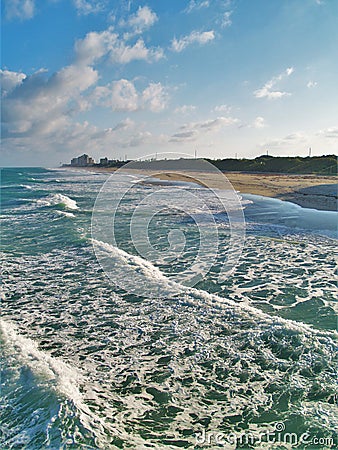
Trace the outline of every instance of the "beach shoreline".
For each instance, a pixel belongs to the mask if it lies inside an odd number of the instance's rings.
[[[250,173],[238,172],[222,172],[226,177],[236,191],[242,194],[251,194],[274,198],[294,203],[302,207],[320,210],[333,211],[337,211],[338,181],[337,177],[324,175],[310,174],[299,174]],[[120,170],[136,173],[151,177],[157,178],[162,181],[173,181],[194,182],[195,178],[199,180],[199,184],[210,186],[216,189],[220,189],[224,188],[224,184],[220,179],[219,172],[203,172],[203,173],[191,171],[188,175],[186,170],[181,172],[172,170],[168,171],[156,170],[131,169],[127,168],[83,167],[80,168],[72,167],[70,169],[83,170],[100,173],[100,172],[111,173]]]

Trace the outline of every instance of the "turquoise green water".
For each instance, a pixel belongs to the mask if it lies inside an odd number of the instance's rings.
[[[229,238],[229,227],[222,211],[214,211],[219,230],[220,252],[213,268],[194,289],[173,292],[168,298],[144,298],[135,291],[131,294],[111,282],[97,261],[92,247],[90,230],[92,210],[97,194],[108,175],[32,168],[2,170],[2,272],[1,331],[2,363],[1,374],[0,445],[6,449],[102,449],[129,448],[134,449],[223,448],[210,438],[210,444],[197,442],[196,433],[222,433],[226,436],[273,431],[280,422],[288,433],[309,433],[310,438],[337,439],[337,333],[334,223],[337,215],[296,210],[282,202],[246,196],[247,236],[242,257],[233,275],[222,283],[218,282],[219,265]],[[157,249],[166,249],[168,231],[177,227],[185,233],[187,249],[176,262],[158,261],[156,267],[169,276],[190,264],[198,249],[198,231],[185,212],[168,209],[155,218],[149,230],[150,237]],[[156,187],[138,185],[126,198],[117,218],[117,235],[119,246],[127,253],[136,254],[127,228],[137,198]],[[225,448],[288,448],[282,443],[243,444],[238,437],[238,442]],[[159,290],[169,289],[165,279],[144,270],[141,258],[139,268]],[[293,448],[334,448],[331,442],[298,443]]]

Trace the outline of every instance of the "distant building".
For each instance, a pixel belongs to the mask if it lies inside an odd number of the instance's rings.
[[[109,162],[109,161],[107,157],[103,157],[105,158],[100,158],[100,162],[99,164],[103,166],[107,166]]]
[[[88,156],[87,154],[84,154],[80,156],[72,159],[71,162],[71,166],[83,167],[95,164],[95,162],[93,158]]]

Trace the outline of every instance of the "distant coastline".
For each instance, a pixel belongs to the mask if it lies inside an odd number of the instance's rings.
[[[221,159],[205,159],[223,172],[258,173],[285,174],[309,174],[337,176],[337,155],[330,155],[307,157],[275,157],[267,155],[263,155],[253,159],[237,159],[233,158]],[[122,167],[130,161],[110,160],[107,157],[101,158],[99,163],[95,163],[92,157],[85,154],[73,159],[70,164],[65,164],[61,167],[82,167],[105,168],[110,168],[114,169]],[[161,165],[160,160],[153,159],[145,161],[133,161],[133,166],[137,165],[140,169],[149,168],[149,164],[156,171],[157,165]],[[185,159],[186,168],[190,159]]]

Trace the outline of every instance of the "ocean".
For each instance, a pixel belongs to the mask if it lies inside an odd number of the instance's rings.
[[[214,255],[215,235],[210,234],[209,212],[205,208],[206,189],[187,183],[161,184],[162,205],[147,225],[148,241],[135,232],[145,221],[141,213],[133,230],[130,226],[135,208],[158,190],[160,186],[142,182],[142,175],[114,179],[114,196],[131,183],[115,213],[116,231],[114,245],[104,233],[92,234],[92,212],[102,219],[106,214],[95,201],[109,174],[36,168],[2,169],[1,180],[2,221],[1,226],[2,290],[0,327],[1,359],[0,447],[4,449],[101,449],[250,448],[265,449],[309,448],[338,448],[337,326],[337,279],[336,275],[337,213],[305,209],[279,200],[250,195],[241,196],[246,226],[242,241],[241,256],[230,275],[221,279],[219,275],[229,244],[231,229],[227,215],[217,202],[210,206],[219,245]],[[174,185],[186,200],[184,208],[176,208],[169,200]],[[136,248],[144,249],[151,241],[153,254],[146,260]],[[193,265],[201,247],[200,230],[204,233],[203,253],[197,265]],[[197,195],[201,203],[190,203],[190,195]],[[204,275],[195,279],[195,272]]]

